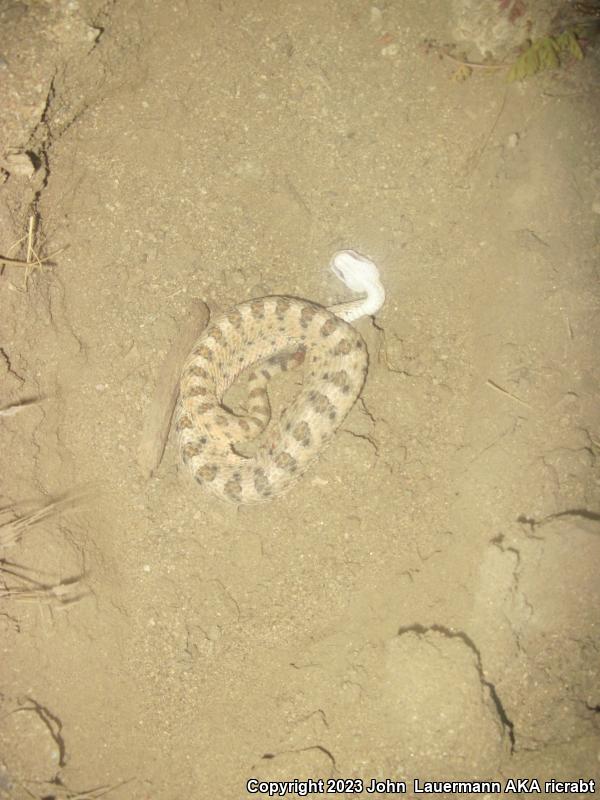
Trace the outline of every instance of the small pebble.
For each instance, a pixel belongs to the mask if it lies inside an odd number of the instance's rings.
[[[210,641],[214,642],[221,638],[221,629],[216,625],[211,625],[206,632],[206,638]]]
[[[8,154],[7,155],[5,160],[10,173],[21,176],[31,178],[35,172],[36,168],[31,157],[26,153],[13,152]]]
[[[398,55],[399,51],[399,45],[395,43],[383,47],[381,51],[381,55],[385,57],[392,57]]]
[[[507,144],[509,148],[514,148],[518,145],[520,138],[518,133],[511,133],[507,138]]]
[[[373,5],[370,10],[370,24],[372,28],[376,31],[381,31],[383,23],[382,18],[382,13],[380,9]]]
[[[101,34],[102,33],[102,29],[95,27],[89,26],[85,26],[85,37],[88,41],[92,42],[96,42]]]

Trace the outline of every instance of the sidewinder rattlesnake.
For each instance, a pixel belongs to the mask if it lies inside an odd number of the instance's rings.
[[[222,499],[238,504],[262,502],[279,495],[301,476],[329,442],[360,394],[366,377],[368,359],[366,346],[359,332],[348,323],[378,311],[386,297],[374,262],[350,250],[343,250],[332,256],[331,269],[352,291],[366,293],[366,297],[326,308],[312,302],[284,296],[269,296],[241,303],[211,322],[195,344],[183,368],[176,417],[181,457],[197,481]],[[271,415],[266,386],[275,373],[303,365],[304,369],[303,385],[299,394],[282,415],[267,443],[261,444],[253,456],[246,457],[235,451],[236,445],[258,436],[267,426]],[[245,369],[250,369],[247,415],[235,414],[222,404],[225,393]]]

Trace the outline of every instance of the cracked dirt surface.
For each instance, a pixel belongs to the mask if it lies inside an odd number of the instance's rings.
[[[583,62],[508,89],[501,75],[476,73],[464,84],[450,81],[453,67],[422,52],[422,39],[447,40],[452,24],[448,5],[411,0],[402,4],[213,2],[10,2],[0,9],[6,35],[0,70],[3,91],[0,256],[24,258],[24,249],[8,251],[37,217],[39,256],[64,248],[50,264],[31,270],[5,263],[0,274],[0,630],[0,798],[245,798],[246,779],[343,778],[482,780],[600,779],[600,503],[598,382],[600,161],[598,157],[598,49],[592,43]],[[379,264],[389,298],[376,320],[358,323],[371,353],[366,389],[330,449],[288,496],[258,508],[223,507],[185,479],[172,437],[152,478],[137,459],[166,354],[175,352],[197,298],[217,312],[248,297],[286,293],[330,304],[347,297],[325,267],[332,252],[346,246],[365,252]],[[293,394],[295,376],[274,388],[276,410]]]

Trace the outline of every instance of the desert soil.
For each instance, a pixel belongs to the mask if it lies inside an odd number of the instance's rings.
[[[0,8],[2,120],[0,255],[26,261],[28,220],[35,219],[31,265],[3,263],[0,275],[0,631],[0,798],[163,800],[250,797],[247,780],[332,779],[404,781],[414,797],[413,781],[526,779],[543,781],[600,779],[600,413],[598,403],[600,194],[598,46],[590,42],[583,61],[509,85],[504,70],[477,69],[462,82],[455,63],[428,52],[424,39],[451,40],[451,4],[410,0],[403,2],[214,0],[80,2],[4,2]],[[288,495],[261,506],[226,506],[194,485],[182,468],[172,433],[160,465],[150,477],[138,457],[167,354],[175,347],[196,300],[204,300],[214,314],[250,297],[289,293],[329,305],[349,297],[326,267],[333,251],[349,247],[369,255],[379,265],[388,298],[378,317],[357,323],[371,352],[366,388],[329,450]],[[340,796],[356,796],[357,782],[337,790]]]

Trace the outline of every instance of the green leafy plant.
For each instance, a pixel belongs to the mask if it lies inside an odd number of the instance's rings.
[[[556,36],[546,36],[531,42],[529,46],[519,57],[508,72],[507,78],[508,82],[521,81],[541,71],[559,68],[564,58],[569,56],[578,60],[582,60],[584,55],[574,30],[567,30]]]

